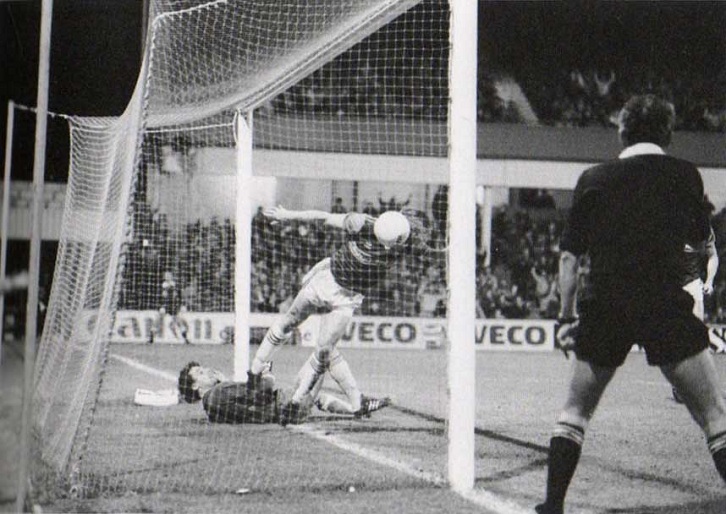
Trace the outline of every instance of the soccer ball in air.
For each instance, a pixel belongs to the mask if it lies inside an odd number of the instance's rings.
[[[376,220],[374,224],[374,233],[378,241],[386,247],[390,248],[398,244],[402,244],[408,239],[411,228],[407,218],[399,212],[395,211],[387,211],[380,215]]]

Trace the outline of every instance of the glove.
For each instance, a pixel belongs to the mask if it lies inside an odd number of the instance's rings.
[[[563,353],[568,360],[569,358],[569,352],[574,351],[577,340],[577,335],[579,331],[579,318],[575,317],[559,317],[556,322],[555,327],[555,336],[556,344]]]

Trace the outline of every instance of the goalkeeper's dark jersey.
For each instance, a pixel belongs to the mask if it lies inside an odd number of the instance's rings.
[[[204,409],[210,421],[216,423],[230,423],[234,424],[249,423],[272,423],[277,421],[277,391],[249,390],[245,383],[229,382],[221,382],[205,393],[202,399]]]
[[[384,278],[389,268],[400,251],[396,249],[389,250],[379,243],[373,231],[375,219],[373,217],[357,213],[351,213],[346,216],[343,227],[346,233],[345,243],[332,256],[331,271],[337,283],[341,286],[363,294]],[[362,224],[358,223],[361,219],[365,220]]]

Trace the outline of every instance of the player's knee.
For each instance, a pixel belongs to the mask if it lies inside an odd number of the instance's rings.
[[[726,404],[722,398],[718,398],[704,403],[704,405],[688,406],[696,422],[701,426],[704,433],[707,437],[726,432]]]
[[[316,357],[319,362],[326,365],[330,362],[331,356],[333,351],[333,347],[318,347],[316,351]]]
[[[275,335],[280,338],[286,338],[293,332],[295,328],[299,323],[299,321],[289,316],[285,315],[277,322],[272,326],[272,330]]]

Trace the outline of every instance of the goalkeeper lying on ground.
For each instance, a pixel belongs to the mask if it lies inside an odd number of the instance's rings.
[[[201,366],[198,362],[191,361],[181,370],[178,380],[178,388],[181,399],[189,403],[193,403],[201,400],[210,422],[239,424],[246,423],[280,423],[280,407],[289,401],[289,395],[275,386],[275,378],[269,371],[263,372],[260,380],[254,388],[245,383],[230,381],[220,371]],[[358,418],[357,413],[349,403],[333,395],[320,392],[324,376],[320,378],[301,403],[301,407],[295,417],[285,421],[294,424],[306,422],[314,405],[322,411],[335,414],[343,414]],[[376,410],[390,405],[390,399],[376,400],[380,404]]]

